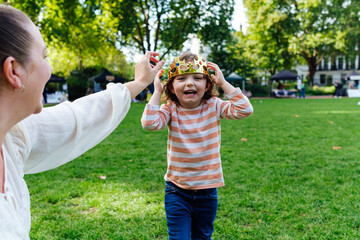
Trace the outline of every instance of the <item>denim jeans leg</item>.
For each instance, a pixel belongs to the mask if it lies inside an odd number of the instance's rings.
[[[202,196],[196,196],[193,203],[193,213],[192,217],[191,236],[191,240],[210,240],[213,232],[214,228],[213,224],[216,216],[218,204],[217,189],[214,189],[206,195]]]
[[[191,224],[191,210],[190,199],[186,197],[184,193],[181,192],[174,186],[166,184],[165,195],[165,205],[166,217],[168,228],[169,240],[190,240]]]

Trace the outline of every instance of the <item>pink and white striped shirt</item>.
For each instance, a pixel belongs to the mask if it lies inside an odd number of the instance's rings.
[[[182,188],[191,190],[200,189],[212,188],[224,186],[224,182],[221,164],[220,151],[221,136],[220,119],[242,119],[250,116],[253,112],[253,108],[247,97],[242,94],[241,90],[238,88],[226,97],[231,101],[225,101],[214,97],[203,102],[197,108],[191,109],[186,109],[181,107],[170,101],[162,106],[147,104],[144,111],[141,121],[144,129],[154,131],[163,129],[168,125],[168,135],[167,158],[168,165],[167,172],[164,177],[166,181],[170,181]]]

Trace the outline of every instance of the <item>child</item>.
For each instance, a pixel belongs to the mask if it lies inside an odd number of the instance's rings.
[[[240,89],[234,87],[225,80],[221,71],[217,65],[211,62],[207,63],[202,57],[190,53],[186,53],[175,59],[169,69],[169,77],[165,86],[160,82],[160,77],[164,71],[160,69],[154,81],[155,90],[149,102],[146,106],[141,120],[143,128],[150,130],[159,130],[168,126],[168,143],[167,150],[168,168],[165,177],[166,182],[165,197],[165,207],[169,239],[197,239],[210,239],[217,210],[217,187],[224,186],[220,155],[220,119],[241,119],[252,115],[253,109],[247,97],[243,95]],[[215,97],[218,95],[215,88],[215,84],[223,89],[230,101],[223,101]],[[165,98],[168,102],[159,107],[161,95],[165,91]],[[208,68],[212,69],[216,72],[210,79]]]

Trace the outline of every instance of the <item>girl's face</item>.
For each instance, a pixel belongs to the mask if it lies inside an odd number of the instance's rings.
[[[185,108],[189,108],[189,109],[198,107],[201,103],[204,95],[207,89],[207,82],[202,73],[195,73],[193,74],[187,74],[176,76],[173,81],[172,86],[172,93],[174,93],[178,99],[181,106]]]
[[[41,112],[42,108],[42,93],[45,86],[51,75],[52,68],[46,59],[47,55],[46,51],[46,47],[40,32],[31,21],[28,28],[27,28],[31,35],[33,40],[32,42],[30,54],[30,61],[25,65],[26,72],[26,76],[22,84],[25,86],[24,92],[26,100],[26,104],[29,104],[30,113],[37,113]]]

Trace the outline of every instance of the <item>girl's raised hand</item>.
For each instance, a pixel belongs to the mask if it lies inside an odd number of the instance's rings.
[[[164,72],[164,70],[162,69],[158,71],[155,77],[154,84],[155,91],[157,91],[161,93],[163,92],[164,85],[163,84],[160,79],[160,78]]]
[[[217,85],[221,87],[226,80],[225,79],[222,72],[217,64],[210,62],[208,62],[207,67],[215,71],[215,75],[213,74],[211,74],[211,78],[213,82]]]

